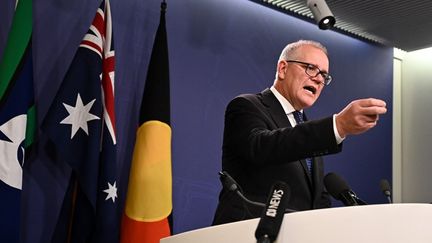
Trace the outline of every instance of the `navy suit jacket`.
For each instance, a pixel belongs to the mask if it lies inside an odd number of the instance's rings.
[[[324,189],[323,178],[324,173],[322,155],[340,152],[343,146],[337,144],[333,130],[333,124],[332,117],[310,121],[292,127],[281,105],[272,92],[267,89],[258,94],[246,94],[236,97],[228,104],[225,115],[225,123],[223,143],[222,170],[226,171],[237,181],[245,196],[252,200],[266,203],[272,185],[277,181],[282,181],[288,184],[291,190],[288,207],[295,210],[308,210],[312,209],[330,207],[330,200],[328,194]],[[263,208],[248,205],[235,193],[222,189],[219,198],[219,202],[214,219],[213,224],[219,224],[260,217],[262,212]],[[313,157],[312,173],[309,173],[304,159]]]

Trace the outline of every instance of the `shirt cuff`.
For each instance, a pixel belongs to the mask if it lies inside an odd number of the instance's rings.
[[[334,114],[333,117],[333,129],[336,141],[339,146],[340,142],[341,144],[345,138],[346,137],[342,138],[338,132],[336,124],[336,114]]]

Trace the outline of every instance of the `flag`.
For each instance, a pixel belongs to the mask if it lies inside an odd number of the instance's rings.
[[[2,242],[19,242],[20,215],[20,205],[22,185],[23,167],[26,160],[26,149],[32,144],[36,120],[34,102],[32,49],[31,45],[32,25],[32,0],[21,0],[18,4],[15,12],[4,53],[0,63],[0,194],[2,198],[2,208],[0,208],[0,238]]]
[[[165,16],[166,4],[164,1],[161,6],[160,22],[157,31],[151,56],[140,112],[140,122],[138,127],[130,172],[125,208],[122,220],[121,243],[136,243],[140,242],[151,243],[157,243],[160,239],[171,235],[170,217],[172,210],[172,188],[170,108],[169,67],[166,29],[165,24]]]
[[[87,33],[80,44],[78,49],[42,124],[42,128],[52,143],[48,148],[55,151],[53,158],[57,163],[65,162],[72,168],[72,174],[68,190],[64,199],[58,222],[51,242],[118,242],[120,221],[118,215],[116,145],[114,95],[114,73],[115,59],[113,46],[111,14],[109,0],[104,0],[101,4]]]

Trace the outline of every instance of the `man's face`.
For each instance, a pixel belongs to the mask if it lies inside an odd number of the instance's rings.
[[[318,98],[324,86],[323,82],[323,78],[320,74],[315,77],[310,77],[305,71],[308,65],[294,62],[288,62],[282,59],[278,64],[278,79],[275,85],[277,89],[293,106],[297,111],[312,106]],[[322,50],[310,45],[306,45],[298,48],[296,53],[298,53],[293,61],[298,61],[311,64],[319,68],[321,71],[328,72],[329,66],[329,62],[327,56]]]

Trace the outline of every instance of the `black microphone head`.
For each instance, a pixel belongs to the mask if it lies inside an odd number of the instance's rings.
[[[381,179],[380,182],[380,186],[381,190],[384,194],[385,196],[389,197],[391,194],[391,190],[389,182],[385,179]]]
[[[354,206],[359,205],[359,201],[360,201],[362,205],[366,205],[366,203],[359,199],[355,194],[350,188],[348,185],[341,177],[334,173],[328,173],[324,178],[324,183],[327,190],[333,198],[340,201],[346,206]]]
[[[344,180],[338,175],[332,172],[327,174],[324,178],[324,184],[327,190],[330,194],[331,196],[337,200],[341,200],[341,196],[342,192],[351,190],[350,189],[350,188]]]
[[[262,239],[262,237],[268,237],[272,242],[276,239],[280,229],[285,212],[285,209],[288,208],[288,204],[291,191],[288,185],[284,182],[278,181],[272,187],[267,201],[266,206],[263,212],[255,233],[256,240]]]
[[[224,188],[230,191],[236,191],[238,190],[238,186],[236,181],[225,171],[221,171],[220,173],[219,171],[220,179],[220,180],[222,184],[223,188]]]

